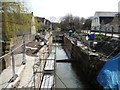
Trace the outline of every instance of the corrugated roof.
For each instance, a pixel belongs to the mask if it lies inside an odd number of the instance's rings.
[[[114,18],[115,17],[99,17],[100,19],[100,25],[103,21],[104,24],[107,24],[111,22]]]
[[[117,12],[104,12],[98,11],[100,12],[96,12],[95,15],[95,16],[102,17],[113,17],[117,14],[119,13]]]

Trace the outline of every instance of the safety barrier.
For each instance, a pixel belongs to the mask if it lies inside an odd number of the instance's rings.
[[[22,73],[23,69],[25,68],[26,60],[26,54],[25,56],[26,52],[26,44],[30,43],[32,41],[25,42],[28,41],[24,38],[26,38],[25,35],[23,35],[21,44],[19,46],[15,46],[11,47],[9,53],[6,54],[0,57],[0,70],[1,68],[0,73],[0,89],[12,88],[13,87],[17,86],[17,82],[20,80]]]

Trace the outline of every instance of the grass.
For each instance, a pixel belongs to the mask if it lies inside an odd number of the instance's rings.
[[[100,34],[96,35],[95,36],[95,40],[98,41],[104,41],[111,38],[111,37]]]

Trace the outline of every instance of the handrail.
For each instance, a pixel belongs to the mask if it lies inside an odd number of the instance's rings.
[[[8,53],[0,57],[0,59],[1,59],[8,55],[12,53],[25,44],[29,43],[30,42],[31,42],[30,40],[29,42],[27,42],[23,44],[20,45]]]

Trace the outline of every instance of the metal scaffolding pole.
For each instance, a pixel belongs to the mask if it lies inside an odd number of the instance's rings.
[[[12,52],[12,48],[11,50],[12,62],[12,68],[13,76],[15,76],[15,66],[14,53]]]
[[[26,64],[26,59],[25,54],[26,54],[25,41],[25,35],[23,35],[23,59],[22,63],[23,65]]]

